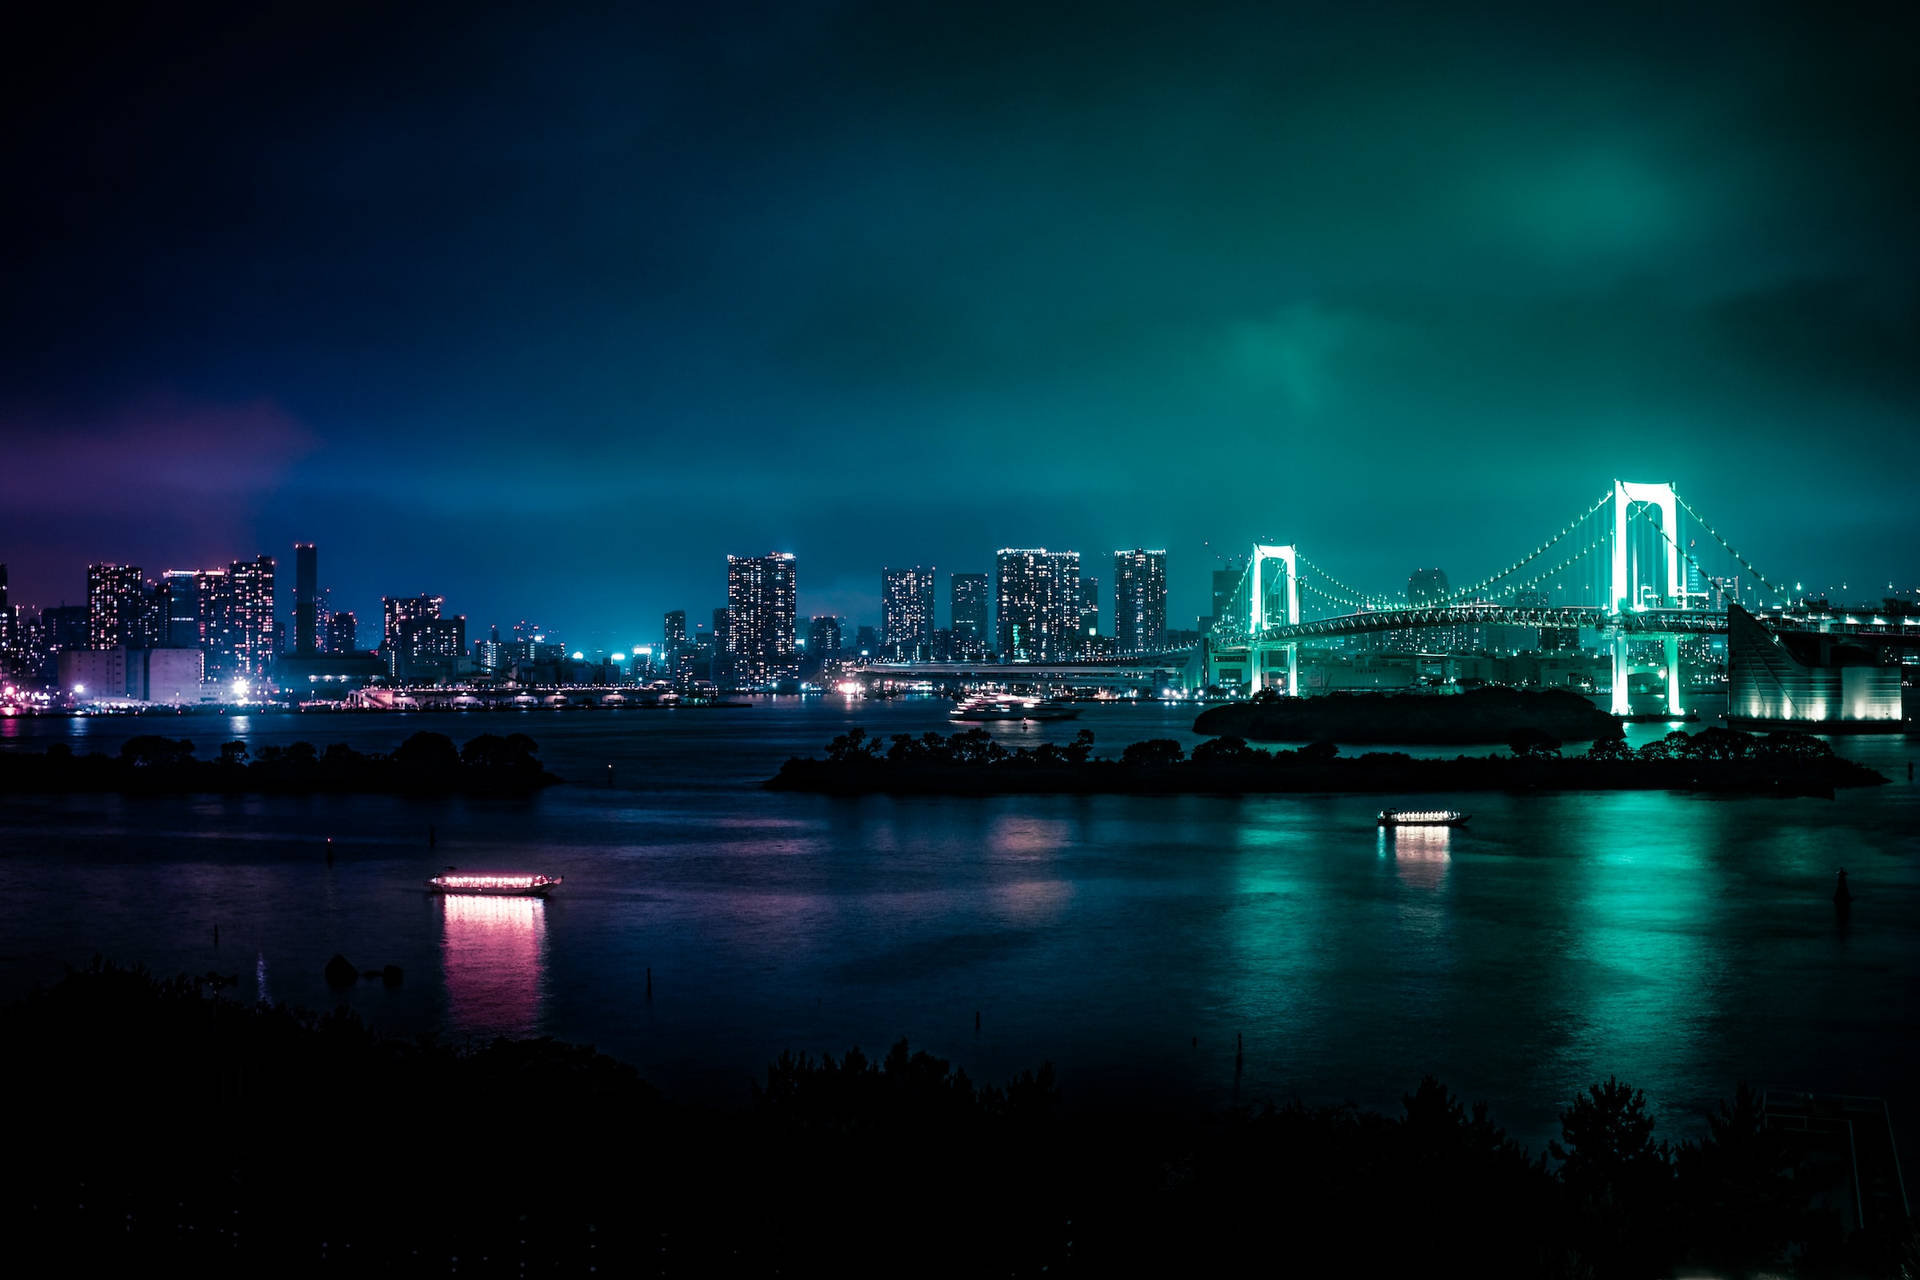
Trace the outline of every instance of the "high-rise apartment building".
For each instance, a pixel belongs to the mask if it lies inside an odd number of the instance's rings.
[[[274,609],[276,560],[264,554],[249,561],[233,561],[226,570],[205,570],[196,575],[197,603],[206,674],[213,679],[261,679],[268,674],[274,649],[275,614]]]
[[[383,597],[382,650],[394,654],[405,654],[407,646],[406,639],[408,626],[416,623],[441,618],[444,597],[418,595],[410,597]]]
[[[330,654],[340,655],[356,653],[358,647],[357,626],[357,617],[352,611],[333,611],[328,616],[326,635],[326,651]]]
[[[758,557],[728,556],[728,603],[725,620],[730,681],[741,687],[760,687],[798,675],[796,636],[797,608],[795,557],[790,553],[773,553]]]
[[[989,590],[988,575],[984,573],[953,573],[950,579],[950,598],[952,645],[955,656],[964,660],[977,659],[987,651],[989,636]]]
[[[685,610],[675,610],[664,613],[664,639],[670,646],[687,641],[686,625],[687,617]]]
[[[883,569],[881,643],[891,656],[912,659],[921,646],[931,647],[934,629],[935,570],[916,566],[909,569]]]
[[[310,655],[317,653],[319,648],[319,617],[317,575],[317,553],[314,543],[295,543],[295,654]]]
[[[143,579],[140,567],[101,563],[88,565],[87,573],[88,647],[97,650],[121,648],[132,649],[143,647]]]
[[[1079,557],[1077,552],[1052,553],[1043,549],[1006,549],[997,552],[997,647],[1003,660],[1017,662],[1057,661],[1072,653],[1080,617]]]
[[[1114,633],[1118,649],[1123,652],[1149,652],[1164,649],[1167,626],[1166,554],[1164,550],[1135,549],[1130,551],[1116,551],[1113,556],[1113,605]]]

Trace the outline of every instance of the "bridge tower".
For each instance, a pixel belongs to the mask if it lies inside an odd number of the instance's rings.
[[[1255,544],[1253,548],[1247,572],[1248,604],[1248,685],[1250,695],[1266,687],[1266,653],[1283,648],[1287,658],[1287,693],[1294,696],[1299,695],[1298,644],[1293,640],[1277,644],[1264,639],[1269,626],[1298,625],[1300,614],[1296,547]],[[1284,566],[1283,617],[1276,618],[1268,596],[1280,586],[1271,580],[1271,565]]]
[[[1628,638],[1619,620],[1626,613],[1644,611],[1652,602],[1652,607],[1685,609],[1688,596],[1682,571],[1678,524],[1678,502],[1671,483],[1638,483],[1615,480],[1609,585],[1613,676],[1612,713],[1623,716],[1630,713]],[[1664,564],[1641,565],[1635,556],[1628,534],[1629,507],[1637,502],[1659,510],[1664,551]],[[1668,713],[1679,718],[1683,713],[1677,634],[1663,637]],[[1641,588],[1643,578],[1651,583],[1653,570],[1664,566],[1664,578],[1651,596]]]

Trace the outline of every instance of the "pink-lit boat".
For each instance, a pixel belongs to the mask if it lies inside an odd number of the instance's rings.
[[[563,877],[514,873],[471,874],[453,873],[433,877],[425,882],[430,892],[457,895],[504,897],[543,897],[563,881]]]

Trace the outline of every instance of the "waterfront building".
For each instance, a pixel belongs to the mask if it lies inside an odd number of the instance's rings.
[[[934,628],[935,570],[916,566],[908,569],[883,569],[881,644],[890,657],[910,659],[923,656],[923,647],[930,649]]]
[[[1043,662],[1063,659],[1073,651],[1072,640],[1080,628],[1079,553],[1075,552],[1052,553],[1042,548],[1025,549],[1007,548],[996,553],[997,615],[996,646],[1004,662]]]
[[[138,647],[142,638],[142,611],[143,579],[140,567],[103,563],[88,565],[87,573],[88,647],[97,650]]]
[[[264,554],[249,561],[232,561],[226,570],[203,570],[196,575],[197,599],[201,640],[208,678],[256,680],[267,676],[274,649],[274,601],[276,561]]]
[[[728,605],[724,613],[729,680],[742,687],[761,687],[798,675],[796,637],[797,607],[795,556],[790,553],[772,553],[759,557],[728,556]]]
[[[1904,728],[1900,666],[1880,664],[1871,651],[1849,642],[1845,635],[1775,633],[1737,604],[1728,604],[1729,726],[1753,730],[1793,729],[1811,732],[1866,730],[1897,732]]]
[[[989,624],[989,592],[988,575],[984,573],[955,573],[950,576],[950,600],[952,647],[955,657],[965,660],[976,659],[984,655],[988,646]]]
[[[687,641],[687,617],[685,609],[665,612],[663,621],[664,629],[664,638],[669,645],[676,645]]]
[[[1113,618],[1117,648],[1124,653],[1152,652],[1164,648],[1167,628],[1166,554],[1164,550],[1135,550],[1114,552]]]

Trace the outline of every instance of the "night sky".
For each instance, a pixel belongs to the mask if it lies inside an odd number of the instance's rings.
[[[724,604],[725,553],[796,552],[803,610],[874,620],[883,563],[984,571],[1002,544],[1078,549],[1105,580],[1113,547],[1168,547],[1173,625],[1192,625],[1215,550],[1289,539],[1346,581],[1384,589],[1437,562],[1460,583],[1508,562],[1622,478],[1671,481],[1768,574],[1872,594],[1919,583],[1920,4],[1874,6],[1634,6],[1128,5],[698,5],[490,17],[428,6],[241,8],[9,32],[0,209],[0,553],[23,603],[82,600],[88,559],[188,568],[269,551],[290,570],[293,541],[319,542],[322,583],[366,621],[382,593],[441,593],[476,634],[529,616],[573,642],[617,646],[658,635],[661,610]]]

